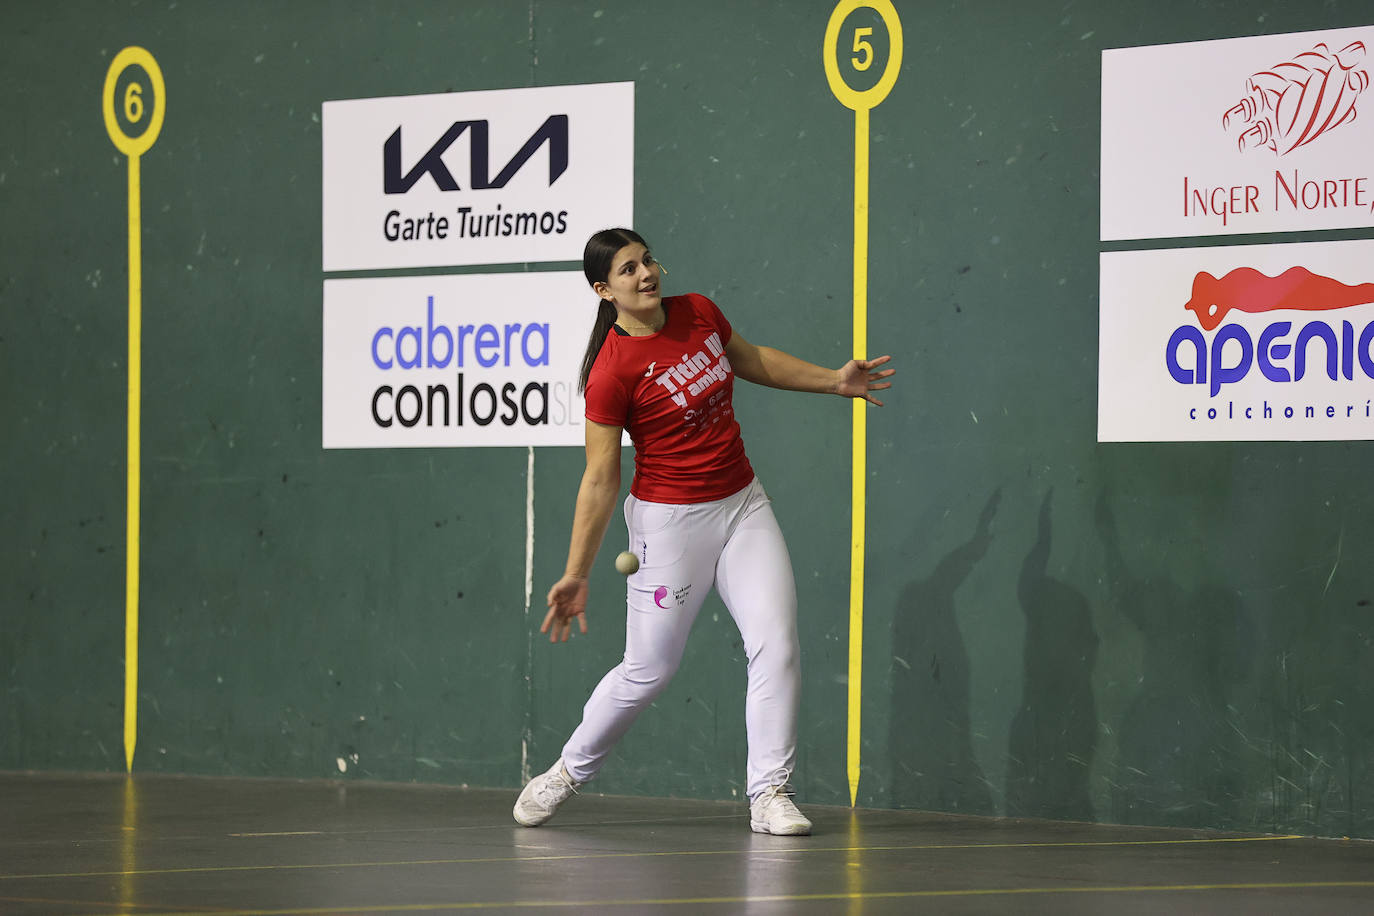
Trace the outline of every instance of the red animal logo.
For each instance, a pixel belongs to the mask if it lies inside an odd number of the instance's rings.
[[[1222,116],[1223,130],[1239,129],[1238,150],[1266,148],[1281,156],[1312,142],[1325,133],[1356,118],[1356,101],[1370,83],[1369,71],[1362,66],[1366,50],[1364,42],[1356,41],[1333,53],[1324,43],[1248,78],[1245,85],[1246,95]]]
[[[1193,281],[1191,298],[1184,306],[1195,313],[1202,328],[1210,332],[1220,325],[1228,312],[1234,309],[1250,313],[1258,313],[1282,309],[1313,311],[1345,308],[1374,302],[1374,282],[1351,286],[1296,265],[1273,278],[1247,266],[1234,269],[1219,279],[1207,272],[1199,272]]]

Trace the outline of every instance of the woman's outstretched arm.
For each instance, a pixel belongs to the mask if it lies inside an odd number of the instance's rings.
[[[879,407],[883,403],[868,392],[891,387],[891,382],[880,381],[894,374],[895,369],[873,371],[891,359],[886,355],[867,360],[851,360],[839,369],[828,369],[798,358],[778,349],[753,345],[735,330],[726,348],[726,354],[735,375],[748,381],[775,388],[818,393],[831,393],[850,398],[861,397]]]

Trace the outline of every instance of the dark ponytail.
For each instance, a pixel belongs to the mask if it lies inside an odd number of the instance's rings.
[[[582,363],[579,378],[579,393],[584,393],[592,366],[611,328],[617,318],[617,311],[611,302],[601,298],[596,319]]]
[[[612,264],[616,253],[629,244],[636,243],[649,247],[643,238],[632,230],[623,228],[601,230],[589,239],[584,249],[583,268],[588,284],[608,281]],[[579,380],[579,394],[585,390],[591,369],[618,314],[613,304],[601,298],[596,319],[582,363]]]

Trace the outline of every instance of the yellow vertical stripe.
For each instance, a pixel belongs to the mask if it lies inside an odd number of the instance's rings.
[[[852,807],[856,802],[860,775],[861,751],[864,569],[866,484],[866,400],[857,397],[853,402],[852,527],[848,687],[847,774]],[[855,185],[854,192],[853,359],[866,360],[867,306],[869,109],[861,108],[855,111]]]
[[[128,158],[128,208],[129,260],[128,375],[126,557],[126,597],[124,743],[127,770],[131,772],[136,741],[138,670],[139,583],[141,428],[141,283],[140,158],[131,154]]]
[[[116,148],[128,157],[128,278],[128,384],[126,542],[126,616],[124,720],[124,746],[127,769],[131,771],[137,732],[140,532],[141,416],[141,245],[140,156],[152,146],[160,132],[165,114],[165,86],[160,68],[148,50],[130,45],[116,54],[107,71],[102,92],[102,114],[107,132]],[[115,96],[120,76],[137,65],[148,79],[147,83],[135,72],[118,101]],[[124,119],[135,126],[147,116],[147,127],[137,137],[126,134],[119,118],[121,104]]]

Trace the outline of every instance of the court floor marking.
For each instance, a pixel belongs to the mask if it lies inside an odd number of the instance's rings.
[[[414,834],[433,834],[482,830],[510,830],[513,822],[461,825],[354,829],[350,830],[300,830],[256,833],[242,832],[203,834],[178,834],[153,837],[150,841],[162,843],[218,839],[226,836],[238,839],[268,838],[298,836],[347,837],[364,835],[379,836]],[[664,822],[662,817],[619,820],[577,821],[560,819],[559,826],[564,828],[611,827]],[[741,820],[748,815],[742,813],[715,815],[688,815],[673,818],[674,824],[710,820]],[[79,842],[92,846],[103,844],[122,844],[127,841],[125,836],[82,837]],[[62,846],[71,843],[70,837],[22,842],[25,847],[43,846]],[[0,838],[0,849],[17,844],[8,838]]]
[[[227,836],[237,838],[267,838],[288,837],[311,836],[321,836],[326,835],[324,831],[285,831],[281,832],[232,833]]]
[[[197,916],[231,914],[242,916],[310,916],[314,914],[394,912],[427,912],[445,910],[482,910],[548,908],[603,908],[633,906],[698,906],[749,903],[789,903],[967,897],[1022,896],[1064,894],[1130,894],[1235,891],[1309,890],[1374,888],[1374,881],[1350,881],[1317,882],[1262,882],[1164,885],[1113,885],[1078,887],[975,888],[913,891],[721,896],[717,897],[578,900],[541,900],[489,901],[277,909],[194,910],[182,914],[152,910],[153,905],[138,907],[167,916]]]
[[[113,911],[124,915],[139,912],[146,912],[153,916],[170,916],[175,911],[184,912],[184,905],[165,905],[159,910],[156,904],[133,904],[116,901],[78,900],[43,897],[18,897],[0,896],[0,904],[40,904],[50,908],[61,906],[64,913],[80,913],[84,907],[94,916],[98,916],[108,911]],[[230,912],[219,908],[207,908],[193,911],[198,916],[226,916]],[[105,908],[97,913],[88,909],[95,907]]]
[[[649,851],[487,857],[390,861],[210,866],[176,868],[14,875],[0,875],[0,881],[235,872],[397,867],[443,865],[573,861],[727,855],[748,857],[756,851],[774,855],[782,853],[840,853],[906,851],[1139,847],[1148,846],[1241,844],[1306,839],[1298,834],[1281,836],[1123,841],[1076,841],[1041,843],[914,844],[910,845],[821,847],[799,845],[756,850],[742,847],[713,850]]]

